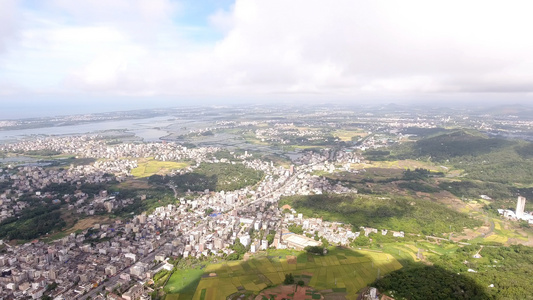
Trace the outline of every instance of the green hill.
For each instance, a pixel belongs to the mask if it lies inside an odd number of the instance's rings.
[[[455,157],[466,156],[475,156],[492,152],[515,144],[514,142],[503,139],[485,137],[481,135],[477,135],[461,130],[420,140],[415,143],[413,151],[420,156],[427,156],[436,161],[445,161]]]

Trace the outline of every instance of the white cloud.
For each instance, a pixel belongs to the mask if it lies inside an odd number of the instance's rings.
[[[6,44],[12,39],[16,37],[17,33],[18,25],[19,13],[16,0],[2,0],[0,3],[0,53],[6,50]]]
[[[172,23],[171,19],[180,12],[179,2],[174,2],[167,0],[83,0],[79,1],[63,0],[48,0],[49,8],[55,11],[59,11],[67,15],[66,19],[71,22],[81,25],[91,25],[106,26],[115,28],[129,34],[134,40],[145,41],[153,41],[153,37],[162,26],[167,26]]]
[[[478,93],[533,93],[533,39],[529,38],[529,31],[533,26],[533,19],[529,15],[533,5],[530,1],[456,1],[382,0],[364,1],[340,0],[332,3],[314,0],[239,0],[227,11],[216,11],[208,20],[214,29],[224,33],[221,39],[208,43],[191,38],[197,28],[188,28],[175,21],[187,13],[179,4],[165,0],[103,0],[85,1],[51,0],[44,7],[42,15],[31,15],[33,21],[27,23],[23,32],[18,54],[4,54],[2,59],[6,64],[1,72],[14,74],[15,81],[26,82],[28,88],[46,86],[61,90],[126,95],[200,95],[217,98],[278,95],[305,96],[312,94],[339,97],[363,96],[367,98],[397,95],[404,97],[435,94]],[[0,15],[0,25],[13,22]],[[0,49],[4,34],[0,30]],[[49,71],[51,76],[42,76]]]

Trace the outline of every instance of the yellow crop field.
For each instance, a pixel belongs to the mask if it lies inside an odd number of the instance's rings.
[[[267,287],[281,284],[288,273],[292,273],[297,280],[302,280],[308,285],[318,290],[332,289],[336,291],[346,292],[347,299],[355,299],[358,291],[375,280],[378,274],[384,275],[395,270],[399,269],[403,266],[391,255],[386,253],[362,250],[358,251],[336,248],[325,256],[317,256],[301,252],[297,254],[297,263],[295,263],[294,258],[288,259],[285,255],[255,256],[246,261],[228,262],[208,265],[203,272],[193,295],[188,293],[193,290],[190,285],[187,291],[182,291],[178,288],[172,288],[169,283],[164,290],[181,293],[180,299],[186,294],[193,298],[185,298],[196,300],[209,300],[225,299],[232,294],[245,291],[257,293]]]
[[[486,241],[488,241],[500,243],[505,244],[507,242],[508,238],[504,236],[502,236],[495,234],[493,234],[485,238]]]
[[[131,174],[135,177],[143,178],[144,177],[148,177],[155,174],[164,175],[170,173],[170,171],[178,169],[182,169],[189,166],[189,164],[185,162],[160,161],[155,160],[148,159],[150,160],[138,160],[138,167],[131,170]]]
[[[342,141],[351,141],[353,137],[364,137],[368,135],[367,133],[363,131],[353,130],[337,130],[332,132],[332,135],[337,137]]]
[[[413,170],[417,168],[422,168],[427,169],[434,172],[442,172],[447,173],[448,169],[443,166],[439,166],[432,163],[414,160],[398,160],[394,161],[372,161],[370,164],[366,163],[355,163],[351,164],[351,168],[355,169],[372,168],[381,168],[404,169],[409,169]]]
[[[502,230],[500,221],[498,220],[494,220],[494,225],[495,225],[494,229],[497,230]]]

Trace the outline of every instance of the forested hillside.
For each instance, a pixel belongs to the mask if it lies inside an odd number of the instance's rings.
[[[482,247],[473,245],[459,248],[454,254],[432,257],[433,266],[426,266],[419,264],[410,266],[392,273],[379,280],[375,284],[380,290],[390,295],[394,295],[395,299],[533,299],[531,275],[533,268],[533,248],[520,245],[508,247]],[[479,252],[480,258],[472,257]]]
[[[397,196],[345,195],[325,194],[323,195],[301,196],[294,196],[282,198],[280,205],[289,204],[295,209],[307,217],[321,217],[325,220],[338,221],[349,224],[357,228],[361,226],[403,231],[411,233],[438,234],[454,231],[462,231],[464,227],[471,227],[479,226],[481,222],[461,213],[455,211],[440,204],[419,199]]]

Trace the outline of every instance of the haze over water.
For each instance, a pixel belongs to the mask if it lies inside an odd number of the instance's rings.
[[[22,139],[34,135],[74,135],[99,132],[109,130],[126,130],[133,133],[139,137],[146,141],[157,141],[162,137],[168,135],[168,131],[156,128],[162,128],[171,124],[168,120],[168,117],[153,117],[155,118],[137,119],[133,119],[118,121],[113,121],[93,122],[85,124],[37,128],[0,131],[0,141],[3,142]]]

